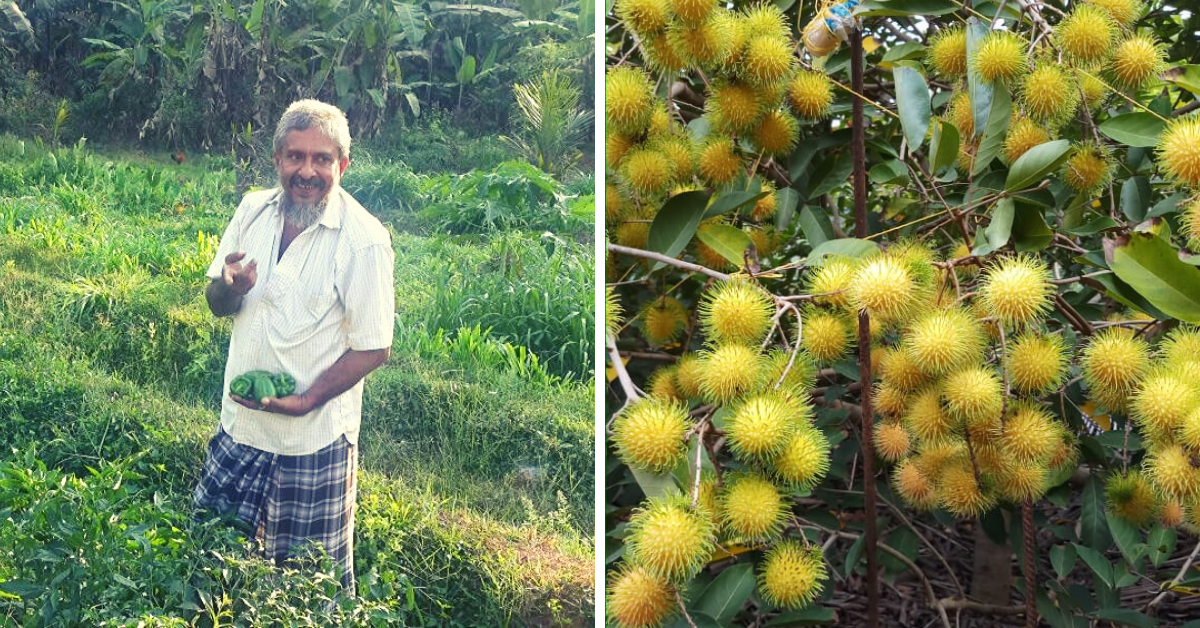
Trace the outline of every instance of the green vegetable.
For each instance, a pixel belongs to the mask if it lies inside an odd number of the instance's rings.
[[[276,391],[270,374],[266,374],[255,376],[253,383],[253,394],[256,402],[261,403],[262,399],[268,397],[277,397]]]
[[[281,397],[290,395],[294,393],[296,389],[296,381],[289,373],[279,373],[273,377],[273,382],[277,396]]]
[[[229,387],[230,393],[244,398],[248,398],[253,386],[253,380],[246,375],[240,375],[232,380]]]

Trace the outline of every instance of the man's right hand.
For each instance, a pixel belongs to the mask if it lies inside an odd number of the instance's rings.
[[[245,252],[235,252],[226,256],[224,266],[222,270],[222,280],[226,287],[237,296],[244,296],[254,287],[257,277],[256,260],[252,260],[244,265],[240,262],[245,256]]]

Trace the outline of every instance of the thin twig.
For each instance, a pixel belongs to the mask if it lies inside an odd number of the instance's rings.
[[[683,261],[655,252],[610,243],[606,243],[607,250],[616,253],[638,257],[660,262],[688,271],[703,274],[712,278],[724,281],[729,279],[730,275],[716,271],[700,265]]]
[[[1200,550],[1200,543],[1197,543],[1192,552],[1177,574],[1168,585],[1164,586],[1162,591],[1144,607],[1147,611],[1151,609],[1162,601],[1170,590],[1178,584],[1188,571]]]

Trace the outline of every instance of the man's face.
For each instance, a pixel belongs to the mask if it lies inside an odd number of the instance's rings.
[[[281,148],[274,156],[281,187],[292,205],[299,208],[312,208],[323,205],[330,191],[339,184],[341,176],[349,162],[349,158],[340,158],[336,144],[314,126],[304,130],[293,130],[287,134]]]

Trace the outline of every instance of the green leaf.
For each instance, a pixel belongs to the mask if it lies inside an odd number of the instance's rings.
[[[715,225],[696,231],[696,236],[702,242],[739,267],[744,264],[744,252],[751,242],[748,234],[737,228],[726,225]]]
[[[1026,152],[1011,165],[1005,184],[1005,191],[1012,192],[1029,187],[1040,181],[1048,174],[1057,168],[1069,157],[1070,149],[1070,140],[1062,139],[1044,143],[1030,149]]]
[[[1073,569],[1077,557],[1077,553],[1073,545],[1056,545],[1050,549],[1049,554],[1052,566],[1059,580],[1065,579]]]
[[[932,161],[931,167],[934,174],[954,164],[959,151],[960,136],[958,130],[950,123],[938,120],[935,125],[929,151]]]
[[[1011,236],[1015,213],[1015,202],[1010,198],[1004,198],[997,202],[991,213],[991,221],[986,229],[982,231],[983,243],[977,238],[976,246],[972,249],[972,254],[980,256],[986,255],[1001,248],[1007,244]]]
[[[1157,524],[1149,531],[1147,544],[1149,549],[1148,554],[1150,561],[1156,568],[1162,566],[1174,553],[1177,541],[1177,533],[1175,529],[1162,526]]]
[[[1061,231],[1074,235],[1084,236],[1089,235],[1093,235],[1102,231],[1114,229],[1120,226],[1117,222],[1107,216],[1097,216],[1093,215],[1090,220],[1081,225],[1069,229],[1065,228]]]
[[[1200,97],[1200,65],[1182,65],[1178,67],[1170,69],[1164,74],[1164,78],[1168,81],[1173,83],[1177,86],[1190,92]]]
[[[716,196],[703,214],[703,218],[709,218],[740,209],[745,206],[756,202],[770,193],[769,191],[763,192],[736,190],[720,193]]]
[[[1012,228],[1012,238],[1016,252],[1039,251],[1047,246],[1053,239],[1053,232],[1047,224],[1042,211],[1038,208],[1024,203],[1017,203]]]
[[[967,82],[968,96],[972,108],[974,124],[974,136],[982,133],[986,126],[993,96],[993,84],[983,79],[973,65],[968,70]],[[976,17],[969,17],[967,21],[966,35],[967,59],[974,58],[978,47],[990,31],[989,25],[980,22]]]
[[[1110,266],[1117,276],[1156,307],[1172,317],[1191,323],[1200,323],[1200,270],[1181,261],[1175,248],[1154,234],[1131,232],[1125,245],[1116,246]]]
[[[675,621],[667,627],[669,628],[690,628],[694,625],[697,628],[723,628],[725,627],[707,614],[689,611],[690,623],[682,617],[677,617]]]
[[[1001,151],[1011,118],[1011,99],[1008,90],[1000,83],[993,89],[991,105],[988,111],[987,118],[972,172],[972,176],[976,176],[985,170]]]
[[[816,248],[834,238],[834,232],[831,222],[827,213],[819,207],[807,205],[800,210],[799,224],[807,240]]]
[[[1098,128],[1101,133],[1114,140],[1132,147],[1152,147],[1157,146],[1159,137],[1165,128],[1165,123],[1158,117],[1150,113],[1138,111],[1118,115],[1107,120],[1100,124]]]
[[[853,168],[852,160],[847,151],[841,151],[832,158],[828,158],[819,162],[812,172],[808,199],[816,198],[846,183]]]
[[[870,182],[877,184],[886,184],[895,183],[908,180],[908,172],[903,163],[895,159],[891,159],[874,165],[870,170],[868,176]]]
[[[1110,532],[1117,546],[1127,561],[1131,564],[1135,564],[1145,555],[1147,548],[1141,541],[1141,536],[1138,529],[1120,517],[1110,516],[1106,518]]]
[[[476,74],[476,61],[474,55],[465,55],[459,68],[456,74],[457,81],[461,84],[470,84],[473,80]]]
[[[861,6],[863,11],[858,15],[867,16],[919,16],[942,15],[952,13],[962,7],[949,0],[866,0]]]
[[[673,475],[669,473],[654,474],[629,467],[638,484],[647,498],[658,498],[681,493]]]
[[[923,57],[926,51],[926,46],[918,42],[902,42],[887,49],[881,60],[883,62],[893,62],[906,59],[919,59]]]
[[[1128,177],[1121,185],[1121,211],[1134,222],[1140,222],[1146,219],[1146,211],[1150,206],[1150,180],[1143,176]]]
[[[250,16],[244,26],[246,31],[253,37],[258,38],[261,30],[261,26],[264,4],[264,0],[256,0],[251,10]]]
[[[837,616],[833,610],[816,604],[812,604],[804,609],[786,612],[767,622],[766,626],[771,627],[777,626],[784,627],[817,625],[831,623],[837,621]]]
[[[865,543],[865,536],[860,536],[851,546],[847,552],[844,567],[844,574],[847,578],[852,574],[854,569],[861,558],[863,554]]]
[[[893,69],[898,114],[910,152],[918,150],[922,145],[929,126],[931,114],[931,95],[925,78],[913,62],[898,62]]]
[[[1147,301],[1127,284],[1115,275],[1099,275],[1091,279],[1104,286],[1106,296],[1132,309],[1146,314],[1157,320],[1163,320],[1169,317]]]
[[[411,92],[406,92],[405,97],[415,118],[420,116],[420,104],[416,95]]]
[[[1082,497],[1082,507],[1080,523],[1080,540],[1090,547],[1107,548],[1111,543],[1111,539],[1106,521],[1104,492],[1100,482],[1093,476],[1089,476],[1085,482]]]
[[[1159,625],[1156,620],[1136,610],[1124,608],[1107,608],[1099,610],[1095,614],[1096,618],[1120,624],[1131,626],[1138,628],[1155,628]]]
[[[777,190],[776,195],[777,208],[775,217],[776,229],[781,232],[787,231],[800,201],[800,194],[794,189],[789,187]]]
[[[708,192],[698,191],[688,191],[677,195],[669,199],[655,217],[651,225],[648,237],[648,249],[673,258],[678,255],[692,238],[704,216],[709,197]]]
[[[696,599],[695,609],[710,616],[722,625],[729,623],[742,608],[755,589],[756,581],[752,564],[735,564],[721,572],[703,591]]]
[[[1079,555],[1097,577],[1105,584],[1111,588],[1114,584],[1114,574],[1112,564],[1104,557],[1102,553],[1090,547],[1076,543],[1074,546]]]
[[[814,248],[807,258],[809,266],[820,266],[823,256],[834,255],[856,258],[865,257],[879,251],[878,245],[871,241],[853,238],[841,238],[827,241]]]

